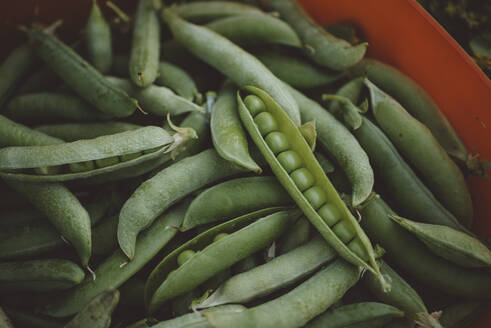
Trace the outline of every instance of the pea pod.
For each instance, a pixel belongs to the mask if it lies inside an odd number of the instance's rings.
[[[491,251],[477,239],[457,230],[444,226],[429,224],[415,222],[398,216],[391,216],[391,218],[401,226],[418,237],[428,248],[433,253],[444,258],[449,261],[465,267],[477,268],[481,267],[488,268],[491,266]]]
[[[196,308],[206,308],[229,303],[246,303],[263,296],[269,295],[275,291],[290,285],[315,271],[320,267],[336,257],[336,252],[324,241],[322,237],[318,236],[306,244],[290,251],[262,265],[257,266],[249,271],[236,275],[224,282],[219,288]]]
[[[264,217],[264,210],[245,215],[212,228],[204,232],[167,255],[150,274],[145,289],[145,300],[149,313],[154,313],[166,302],[193,289],[219,272],[231,266],[240,260],[265,247],[277,237],[286,230],[287,226],[293,222],[299,216],[297,211],[277,211]],[[181,258],[185,253],[189,253],[190,258],[177,268],[178,263],[182,263]],[[225,233],[231,233],[223,238],[215,240],[216,236]],[[231,253],[229,249],[236,250]],[[255,219],[259,219],[252,223]]]
[[[105,75],[110,70],[112,63],[112,47],[111,30],[100,9],[97,2],[93,1],[92,8],[87,22],[85,35],[86,41],[86,46],[89,60],[94,66],[98,70]]]
[[[363,267],[375,273],[383,282],[383,278],[380,274],[371,243],[325,174],[312,152],[309,146],[302,137],[298,129],[267,93],[255,87],[250,86],[245,88],[249,94],[244,100],[238,92],[239,113],[246,128],[279,181],[311,222],[332,247],[338,252],[341,257],[352,263]]]
[[[47,134],[37,132],[25,126],[12,121],[4,116],[0,115],[0,147],[9,146],[39,145],[54,144],[59,144],[64,142],[57,138],[46,135]]]
[[[0,106],[2,106],[7,99],[10,92],[12,92],[13,88],[17,83],[29,70],[34,62],[33,50],[29,44],[22,44],[22,45],[13,50],[3,62],[0,66],[0,76],[2,76],[0,84]]]
[[[364,43],[354,46],[343,40],[336,37],[325,30],[314,21],[302,8],[296,0],[265,0],[266,5],[278,12],[285,21],[292,26],[297,33],[304,44],[306,49],[305,53],[314,61],[319,64],[334,70],[342,71],[354,65],[362,59],[366,51],[367,43]]]
[[[0,290],[3,292],[18,292],[25,291],[44,292],[68,289],[78,284],[83,280],[85,275],[82,269],[74,263],[67,260],[57,259],[47,259],[43,260],[34,260],[19,262],[6,262],[0,263]]]
[[[298,220],[292,228],[279,239],[276,243],[276,254],[281,255],[286,253],[302,245],[307,243],[311,238],[311,226],[310,221],[303,217]]]
[[[399,103],[389,96],[368,80],[364,80],[370,94],[371,107],[377,123],[399,150],[424,178],[429,187],[434,193],[437,199],[466,226],[471,226],[473,219],[473,212],[472,201],[464,178],[458,166],[450,159],[445,151],[427,128],[408,113]]]
[[[188,157],[164,169],[138,187],[130,198],[126,202],[121,210],[118,228],[118,242],[121,248],[131,261],[134,255],[134,247],[137,235],[154,221],[157,216],[163,212],[170,206],[190,193],[208,184],[223,178],[235,175],[243,171],[220,157],[214,150],[210,149],[202,152],[194,156]]]
[[[12,118],[17,121],[38,122],[45,122],[63,120],[77,121],[82,122],[86,121],[103,120],[111,118],[112,116],[97,110],[87,102],[75,95],[57,93],[53,92],[37,92],[20,95],[15,97],[7,104],[7,110]]]
[[[292,328],[301,327],[309,321],[326,310],[343,296],[347,290],[351,288],[358,280],[361,272],[360,268],[341,260],[337,260],[329,265],[295,288],[287,293],[270,301],[249,309],[240,313],[227,314],[209,313],[204,315],[215,328],[235,327],[239,328],[246,327],[256,327],[271,328],[275,327]]]
[[[316,318],[305,326],[307,328],[333,328],[352,327],[375,328],[382,327],[393,319],[405,315],[402,311],[392,306],[381,303],[373,302],[362,302],[338,307],[328,311]]]
[[[111,315],[119,301],[119,290],[112,289],[101,293],[97,296],[85,307],[69,322],[63,327],[68,328],[80,328],[84,327],[103,328],[108,328],[111,323]]]
[[[160,61],[159,66],[159,75],[156,80],[157,84],[168,87],[173,90],[179,95],[184,98],[190,101],[198,100],[202,97],[192,77],[184,70],[176,65],[166,61]]]
[[[368,235],[385,249],[388,255],[396,265],[416,279],[448,294],[478,299],[489,299],[491,294],[491,276],[487,273],[480,270],[463,268],[429,252],[422,242],[390,219],[389,215],[395,214],[381,198],[373,197],[361,210],[362,219],[361,223]]]
[[[251,14],[258,14],[262,13],[260,9],[250,5],[233,2],[221,1],[207,1],[209,2],[187,3],[178,5],[174,9],[184,19],[194,22],[204,22],[213,21],[221,18],[240,15]]]
[[[186,231],[200,225],[222,221],[226,219],[264,208],[278,206],[287,206],[292,204],[291,199],[274,177],[248,177],[230,180],[216,185],[207,189],[194,199],[186,212],[180,231]]]
[[[262,170],[252,158],[249,154],[248,145],[245,132],[241,124],[237,111],[237,103],[235,97],[236,87],[228,80],[222,87],[216,101],[211,110],[211,120],[210,125],[213,144],[218,153],[224,158],[240,166],[257,173],[261,173]]]
[[[91,139],[106,135],[109,135],[132,130],[140,128],[141,126],[129,123],[113,121],[115,122],[93,123],[75,123],[55,124],[38,126],[33,130],[39,131],[43,133],[63,140],[67,142],[76,141],[82,139]]]
[[[179,226],[189,202],[183,201],[158,218],[145,232],[143,232],[137,242],[134,260],[127,263],[127,257],[118,249],[97,266],[95,270],[96,279],[94,280],[90,277],[86,279],[78,286],[61,294],[53,301],[45,305],[41,312],[54,317],[66,317],[77,313],[97,295],[108,289],[117,288],[129,279],[136,273],[149,261],[175,236],[178,231],[174,227]]]
[[[225,305],[223,306],[217,307],[205,310],[199,313],[192,313],[183,315],[179,317],[157,323],[151,327],[158,328],[212,328],[212,327],[207,320],[203,315],[203,313],[230,313],[243,312],[246,308],[241,305]]]
[[[300,125],[300,116],[296,102],[282,84],[260,61],[225,38],[205,27],[198,26],[187,22],[182,19],[170,8],[163,11],[163,16],[164,20],[169,26],[176,40],[192,53],[227,76],[239,86],[252,85],[263,88],[277,101],[288,114],[296,125]]]
[[[180,128],[178,133],[171,135],[161,128],[153,126],[148,126],[137,129],[91,139],[53,145],[21,147],[7,147],[0,150],[0,170],[4,171],[0,175],[7,179],[35,182],[46,182],[65,181],[90,177],[124,169],[157,157],[178,147],[189,138],[195,135],[194,130],[187,128]],[[40,173],[36,170],[43,167],[52,168],[54,172]],[[34,171],[24,171],[26,169],[34,169]]]
[[[152,84],[158,76],[158,66],[160,54],[160,23],[157,15],[157,11],[162,5],[161,0],[139,0],[138,6],[136,10],[133,27],[133,33],[129,66],[130,77],[134,84],[140,87],[146,87]]]
[[[50,33],[37,28],[28,31],[31,44],[36,54],[40,56],[52,70],[64,80],[73,90],[90,103],[103,112],[118,117],[125,117],[131,115],[135,110],[137,106],[137,101],[131,98],[123,91],[113,86],[93,67],[82,58],[72,49],[63,43]]]
[[[22,310],[11,308],[4,308],[6,313],[10,316],[17,327],[38,328],[62,328],[66,322],[55,319],[37,314],[33,314],[29,312]]]

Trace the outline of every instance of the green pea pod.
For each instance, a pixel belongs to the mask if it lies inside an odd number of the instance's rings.
[[[423,301],[416,291],[384,261],[379,260],[379,267],[386,280],[391,283],[391,292],[384,292],[382,286],[373,274],[369,273],[365,276],[364,284],[369,290],[373,294],[380,300],[387,304],[389,304],[403,311],[406,317],[413,322],[417,318],[417,314],[422,313],[428,315],[428,311]]]
[[[337,113],[335,112],[332,114],[343,117],[345,124],[349,126],[351,129],[355,130],[359,128],[362,124],[362,120],[360,112],[361,110],[356,107],[349,99],[342,96],[336,95],[323,94],[322,97],[323,101],[331,100],[340,104],[337,108],[339,112]],[[330,112],[333,112],[332,108]]]
[[[64,142],[57,138],[46,135],[47,134],[37,132],[25,126],[12,121],[4,116],[0,115],[0,147],[9,146],[41,145],[52,144],[59,144]]]
[[[190,101],[200,100],[201,96],[195,83],[192,77],[184,70],[178,66],[169,62],[165,61],[160,61],[159,66],[159,75],[156,80],[157,84],[168,87],[176,92],[180,96]]]
[[[105,75],[109,71],[112,65],[112,47],[111,30],[109,25],[105,19],[96,1],[93,1],[92,8],[87,22],[85,35],[86,46],[89,60],[94,66],[98,70]]]
[[[481,270],[464,268],[456,265],[428,251],[425,245],[417,238],[388,217],[395,214],[381,198],[373,196],[361,210],[362,220],[360,221],[364,229],[371,238],[377,242],[386,250],[387,254],[398,267],[411,275],[415,279],[442,291],[448,294],[477,299],[489,299],[491,295],[491,275]]]
[[[214,150],[208,149],[194,156],[188,157],[164,169],[140,185],[133,194],[126,202],[121,210],[118,228],[118,242],[121,248],[131,261],[134,255],[134,247],[137,235],[152,223],[155,218],[176,202],[194,191],[220,179],[242,173],[242,169],[235,167],[229,162],[223,159]]]
[[[483,267],[488,269],[491,265],[491,251],[477,239],[462,232],[445,226],[421,223],[416,222],[397,216],[392,215],[391,218],[401,226],[418,237],[428,248],[433,253],[449,261],[465,267],[478,268]]]
[[[456,132],[435,103],[431,98],[418,84],[403,73],[391,66],[371,58],[366,58],[361,61],[348,72],[352,76],[362,76],[367,77],[378,86],[393,97],[413,116],[427,126],[438,141],[450,155],[464,161],[472,160],[465,146]]]
[[[142,88],[137,87],[129,80],[112,77],[105,77],[112,84],[120,88],[137,99],[144,110],[159,116],[166,116],[167,114],[176,115],[194,111],[200,112],[204,112],[204,109],[188,100],[177,95],[171,90],[165,87],[152,85]]]
[[[277,298],[242,312],[230,314],[204,313],[204,315],[215,328],[235,327],[239,328],[246,327],[255,327],[272,328],[276,327],[289,328],[302,327],[309,321],[326,310],[333,304],[339,300],[358,280],[362,269],[341,260],[337,260],[318,272],[310,278],[287,293]]]
[[[111,323],[111,315],[118,303],[120,294],[118,290],[112,289],[103,292],[97,296],[85,307],[69,322],[63,327],[68,328],[81,328],[85,327],[102,328],[109,328]]]
[[[451,160],[427,127],[411,116],[399,103],[389,96],[368,80],[364,81],[370,93],[371,107],[376,120],[382,129],[400,151],[424,178],[429,187],[434,193],[437,199],[466,226],[471,226],[473,219],[473,210],[472,201],[464,178],[458,166]]]
[[[243,272],[248,271],[261,264],[262,263],[257,254],[253,254],[238,262],[234,265],[232,267],[232,273],[234,274],[238,274]]]
[[[258,52],[254,52],[254,54],[273,74],[283,81],[296,88],[301,89],[305,89],[319,87],[332,83],[342,77],[342,74],[335,72],[331,72],[324,67],[319,67],[299,56],[290,56],[276,52],[270,51],[260,51]]]
[[[230,180],[216,185],[205,190],[193,200],[187,211],[180,229],[182,231],[186,231],[200,225],[222,221],[231,217],[236,217],[254,211],[269,207],[282,206],[287,206],[292,204],[291,199],[274,177],[247,177]]]
[[[234,2],[222,1],[207,1],[209,2],[187,3],[178,5],[173,8],[182,18],[193,22],[197,22],[201,23],[215,20],[227,17],[234,16],[252,14],[262,14],[261,10],[253,6]]]
[[[345,173],[352,186],[352,205],[356,207],[364,201],[371,193],[374,183],[374,176],[367,153],[363,149],[350,131],[332,115],[316,102],[310,99],[292,87],[286,86],[298,104],[301,112],[302,121],[315,121],[318,134],[319,143],[337,163]]]
[[[3,62],[0,66],[0,75],[2,78],[0,81],[0,108],[4,104],[13,88],[17,83],[30,69],[34,62],[34,58],[31,46],[28,44],[22,44],[22,45],[13,50]]]
[[[83,280],[85,275],[82,269],[74,263],[67,260],[59,259],[45,259],[43,260],[34,260],[19,262],[8,262],[0,263],[0,290],[3,292],[19,292],[23,291],[42,292],[56,291],[68,289],[78,284]]]
[[[161,0],[140,0],[136,10],[133,27],[133,34],[129,64],[129,74],[134,84],[140,87],[146,87],[152,84],[158,76],[158,68],[160,53],[160,26],[157,11],[162,5]]]
[[[264,89],[277,101],[288,114],[296,125],[300,125],[300,116],[297,104],[289,92],[282,84],[280,80],[273,75],[260,61],[234,44],[230,41],[205,27],[198,26],[187,22],[182,19],[171,8],[163,10],[163,16],[164,20],[169,26],[176,40],[192,53],[228,77],[239,86],[253,85]]]
[[[444,309],[442,315],[440,319],[441,324],[446,328],[464,328],[469,326],[478,319],[479,314],[482,314],[485,310],[488,305],[482,302],[472,301],[463,301],[463,302],[456,304],[450,306]]]
[[[55,319],[48,317],[42,316],[38,314],[33,314],[29,312],[22,310],[11,308],[4,308],[6,313],[7,313],[16,325],[16,327],[41,328],[62,328],[66,322]]]
[[[255,13],[253,14],[242,14],[215,20],[205,26],[237,44],[245,46],[248,45],[279,44],[299,48],[303,45],[296,33],[288,24],[281,20],[268,14]]]
[[[314,153],[314,154],[317,160],[321,166],[324,172],[327,174],[335,172],[336,168],[332,162],[322,153],[319,151],[318,151]]]
[[[37,92],[20,95],[15,97],[7,104],[7,110],[12,118],[17,121],[44,122],[64,120],[77,121],[82,122],[86,121],[105,120],[110,118],[114,115],[109,115],[96,110],[92,105],[75,95],[66,94],[51,92]]]
[[[248,145],[246,134],[241,124],[237,111],[237,103],[235,97],[236,88],[230,80],[222,86],[217,99],[211,110],[211,120],[210,125],[213,144],[218,153],[225,159],[256,173],[261,173],[262,170],[249,154]]]
[[[131,98],[123,91],[113,86],[93,67],[88,63],[73,50],[47,31],[36,28],[28,32],[31,44],[34,50],[56,74],[60,76],[74,91],[102,112],[119,117],[123,117],[130,116],[135,110],[138,105],[136,100]]]
[[[265,0],[266,5],[278,12],[283,19],[297,32],[306,49],[305,53],[314,61],[319,64],[334,70],[342,71],[354,65],[362,59],[366,51],[367,43],[364,43],[354,46],[343,40],[336,37],[325,30],[320,26],[307,14],[296,0]]]
[[[238,305],[226,305],[209,309],[203,311],[198,313],[194,313],[186,314],[182,316],[168,320],[160,322],[151,327],[158,328],[213,328],[208,321],[203,315],[205,313],[237,313],[246,310],[244,306],[236,304]]]
[[[248,101],[246,105],[239,92],[237,96],[240,116],[252,139],[264,156],[267,162],[280,182],[310,221],[333,248],[339,253],[341,257],[354,264],[365,268],[376,274],[383,281],[376,262],[374,252],[371,243],[325,174],[308,145],[301,135],[298,129],[274,100],[264,91],[254,87],[250,86],[245,88],[249,95],[255,101]],[[278,139],[271,139],[272,135],[278,135]]]
[[[108,289],[117,288],[132,277],[136,273],[148,262],[175,236],[178,231],[175,227],[180,225],[189,202],[183,201],[158,218],[145,232],[143,232],[137,242],[134,260],[127,263],[127,257],[118,249],[97,266],[95,270],[96,279],[94,280],[90,277],[86,278],[80,285],[59,295],[55,300],[46,304],[42,312],[54,317],[65,317],[70,316],[78,312],[97,295]]]
[[[338,307],[328,311],[316,318],[305,326],[307,328],[333,328],[352,327],[375,328],[382,327],[393,319],[405,315],[402,311],[392,306],[381,303],[373,302],[362,302]]]
[[[294,226],[281,237],[276,243],[276,254],[281,255],[286,253],[302,245],[307,243],[311,238],[311,226],[310,221],[303,217],[297,221]]]
[[[106,135],[109,135],[141,128],[141,126],[129,123],[113,121],[115,122],[93,123],[75,123],[55,124],[38,126],[33,130],[39,131],[50,136],[58,138],[68,142],[76,141],[82,139],[91,139]]]
[[[226,281],[212,294],[205,300],[199,304],[197,308],[206,308],[229,303],[246,303],[253,300],[270,294],[278,290],[291,285],[305,277],[336,257],[336,252],[324,241],[322,237],[318,236],[313,238],[310,242],[293,250],[270,261],[238,275],[234,276]]]
[[[173,298],[193,289],[219,272],[231,266],[240,260],[265,247],[273,240],[284,232],[288,225],[292,223],[299,214],[295,211],[277,211],[264,217],[265,213],[272,213],[271,208],[247,214],[212,228],[204,232],[178,248],[169,254],[154,268],[147,281],[145,289],[145,301],[149,313],[155,313],[166,302]],[[186,250],[199,250],[183,264],[177,268],[177,258]],[[225,237],[214,241],[215,236],[225,232],[230,234]],[[236,250],[231,253],[229,249]]]

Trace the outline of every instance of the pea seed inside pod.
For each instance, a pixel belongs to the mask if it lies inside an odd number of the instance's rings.
[[[341,218],[341,214],[334,204],[330,203],[327,203],[322,206],[318,211],[319,216],[327,223],[329,227],[331,227],[338,222]]]
[[[181,252],[177,258],[178,267],[182,265],[190,259],[196,252],[193,250],[186,250],[182,252]]]
[[[225,237],[229,235],[228,233],[221,233],[215,236],[213,241],[215,242],[219,240],[224,238]]]
[[[275,155],[287,150],[291,147],[286,136],[283,132],[276,131],[268,134],[265,139],[266,143],[267,143],[271,150]]]
[[[303,193],[311,205],[315,210],[319,209],[325,202],[326,204],[326,195],[324,191],[318,186],[314,186],[307,190]]]
[[[277,157],[278,160],[282,166],[289,174],[293,171],[301,167],[302,165],[302,161],[298,153],[292,150],[288,150],[279,154]]]
[[[361,258],[365,260],[368,258],[361,241],[359,238],[355,238],[355,239],[348,243],[348,248]]]
[[[314,178],[312,174],[305,168],[301,168],[296,170],[291,173],[291,177],[293,180],[295,184],[300,191],[303,191],[311,187],[314,183]]]
[[[119,159],[117,156],[113,156],[115,157],[112,157],[96,160],[95,161],[96,166],[100,168],[110,166],[119,163]]]
[[[348,242],[355,237],[355,232],[352,228],[347,221],[343,220],[334,225],[332,229],[335,234],[345,243],[349,243]]]
[[[266,106],[264,103],[258,96],[254,95],[249,95],[245,97],[244,102],[244,103],[253,117],[254,117],[258,114],[265,111],[266,110]]]
[[[254,121],[258,128],[262,136],[264,136],[271,132],[279,130],[278,129],[277,122],[269,112],[260,112],[254,119]]]

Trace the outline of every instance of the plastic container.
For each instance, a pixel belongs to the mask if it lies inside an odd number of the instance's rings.
[[[317,21],[325,25],[340,22],[352,22],[363,32],[362,38],[369,42],[368,56],[379,59],[396,67],[411,77],[431,95],[457,131],[471,152],[479,154],[481,159],[491,161],[491,82],[466,53],[430,15],[414,0],[299,0]],[[61,37],[66,40],[73,39],[84,25],[89,11],[92,0],[63,1],[55,0],[18,0],[16,1],[0,1],[0,39],[3,43],[0,52],[1,59],[16,45],[26,39],[16,26],[35,22],[50,23],[60,18],[64,20],[64,24],[60,30]],[[476,222],[473,230],[485,237],[491,237],[491,182],[475,177],[469,177],[468,181],[475,207]],[[135,6],[136,1],[120,0],[112,0],[130,13]],[[486,315],[474,328],[491,327],[491,310]]]

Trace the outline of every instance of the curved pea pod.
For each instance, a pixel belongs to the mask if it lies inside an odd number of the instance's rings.
[[[0,290],[3,292],[19,292],[24,291],[43,292],[56,291],[68,289],[78,284],[83,280],[85,275],[82,269],[74,263],[70,261],[61,259],[45,259],[43,260],[34,260],[19,262],[8,262],[0,263]]]
[[[491,276],[482,270],[463,268],[429,252],[425,245],[417,238],[388,217],[395,214],[381,198],[373,196],[361,210],[362,219],[361,223],[368,235],[385,249],[386,253],[397,266],[419,281],[438,289],[448,294],[477,299],[489,299],[491,295]]]
[[[288,89],[298,104],[301,112],[302,121],[315,121],[317,129],[319,143],[337,163],[344,172],[351,184],[352,194],[352,205],[356,207],[364,201],[371,193],[374,183],[374,174],[367,154],[350,131],[331,114],[316,102],[310,99],[295,89],[285,84]]]
[[[463,302],[456,304],[450,306],[444,309],[442,315],[440,319],[441,324],[446,328],[464,328],[469,326],[478,319],[479,314],[483,313],[488,305],[486,303],[474,301],[463,301]]]
[[[297,33],[305,46],[305,52],[312,60],[321,65],[326,66],[331,69],[342,71],[352,66],[361,60],[365,54],[368,43],[364,43],[354,46],[344,40],[338,38],[328,32],[320,26],[307,14],[296,0],[265,0],[266,5],[279,13],[283,20],[290,24]]]
[[[137,242],[134,260],[127,263],[127,257],[118,249],[97,266],[95,270],[96,279],[94,280],[90,277],[86,278],[80,285],[59,295],[55,300],[46,304],[42,311],[44,313],[54,317],[66,317],[77,313],[97,295],[108,289],[117,288],[132,277],[136,273],[148,262],[175,236],[178,231],[175,227],[180,225],[185,211],[189,203],[184,201],[158,218],[145,232],[143,232]]]
[[[133,27],[133,33],[129,65],[129,71],[132,82],[139,87],[146,87],[152,84],[158,76],[158,68],[160,52],[160,23],[158,18],[157,11],[162,5],[161,0],[139,0],[135,15]]]
[[[193,156],[188,157],[162,170],[139,186],[121,209],[118,227],[118,243],[125,254],[132,260],[134,253],[134,247],[137,235],[152,223],[155,218],[173,204],[194,191],[220,179],[244,172],[239,168],[235,167],[229,162],[221,158],[212,148]]]
[[[160,322],[151,327],[158,328],[213,328],[208,321],[203,315],[205,313],[237,313],[246,310],[244,306],[236,304],[238,305],[226,305],[205,310],[201,312],[187,314],[168,320]]]
[[[137,129],[90,139],[53,145],[21,147],[7,147],[0,150],[0,172],[0,176],[10,180],[17,180],[31,182],[50,182],[65,181],[91,177],[128,168],[160,156],[177,148],[182,147],[182,143],[195,136],[195,131],[188,128],[179,128],[177,134],[171,135],[163,129],[155,126],[148,126]],[[56,172],[47,172],[47,174],[41,174],[35,169],[43,167],[53,168]],[[30,171],[25,169],[34,169]]]
[[[253,141],[258,147],[277,178],[306,216],[326,240],[339,254],[343,258],[352,263],[363,267],[374,273],[382,280],[370,241],[337,192],[330,182],[298,129],[274,100],[265,92],[257,88],[250,86],[245,89],[255,101],[248,101],[246,106],[239,92],[237,96],[240,116]],[[270,135],[285,136],[271,140]]]
[[[352,265],[342,260],[336,260],[301,284],[296,287],[287,293],[270,301],[249,309],[240,313],[226,314],[209,313],[204,315],[215,328],[235,327],[239,328],[246,327],[255,327],[272,328],[276,327],[289,328],[301,327],[309,321],[326,310],[333,304],[339,300],[359,279],[361,272],[361,268]]]
[[[120,294],[118,290],[113,289],[111,290],[105,291],[98,295],[69,322],[63,327],[68,328],[81,328],[85,327],[102,328],[108,328],[111,323],[111,315],[118,303]]]
[[[163,10],[163,16],[164,20],[169,26],[173,34],[175,39],[193,54],[215,68],[235,82],[238,86],[243,87],[247,85],[252,85],[263,88],[277,101],[288,114],[296,125],[300,125],[300,116],[297,104],[289,92],[283,85],[280,80],[273,75],[259,60],[227,39],[205,27],[199,26],[187,22],[180,18],[171,8]]]
[[[434,193],[437,199],[466,226],[471,226],[473,219],[473,212],[472,201],[464,178],[458,166],[451,160],[427,127],[413,117],[396,101],[381,90],[366,78],[365,83],[370,93],[371,108],[377,122],[381,128],[405,157],[424,178],[429,187]]]
[[[2,115],[0,115],[0,147],[9,146],[41,145],[52,144],[56,144],[63,143],[63,141],[57,138],[49,136],[43,133],[37,132],[21,124],[15,122],[9,119]]]
[[[211,223],[218,222],[254,211],[270,207],[287,206],[293,204],[291,199],[274,177],[248,177],[230,180],[216,185],[207,189],[198,195],[191,203],[187,211],[180,229],[182,231],[186,231],[200,225]]]
[[[190,101],[198,101],[202,97],[198,90],[196,84],[191,76],[184,70],[178,66],[169,62],[165,61],[160,61],[159,66],[159,75],[157,78],[156,83],[160,85],[168,87],[173,90],[179,95],[184,98]]]
[[[483,267],[488,269],[491,265],[491,251],[477,239],[462,232],[449,227],[437,225],[416,222],[397,216],[393,215],[389,216],[402,227],[412,233],[427,246],[430,251],[439,256],[449,261],[465,267],[476,268]]]
[[[276,52],[270,51],[261,51],[257,52],[254,52],[254,54],[273,74],[283,81],[296,88],[301,89],[305,89],[319,87],[332,83],[342,77],[342,73],[335,72],[331,72],[324,67],[318,67],[299,56],[290,56]]]
[[[205,26],[237,44],[245,46],[247,45],[280,44],[300,48],[302,44],[296,32],[285,22],[268,14],[260,13],[249,13],[218,19],[205,25]]]
[[[298,247],[283,255],[279,256],[264,264],[232,277],[226,281],[212,294],[205,300],[196,307],[199,308],[206,308],[229,303],[246,303],[263,296],[268,295],[278,290],[291,285],[307,276],[336,257],[336,252],[325,241],[322,237],[317,236],[305,245]]]
[[[77,93],[83,98],[93,105],[102,112],[119,117],[124,117],[129,116],[134,112],[137,107],[137,101],[131,98],[122,90],[113,86],[93,67],[81,57],[72,49],[63,43],[50,33],[37,28],[28,31],[31,44],[35,52],[45,61],[47,65]]]
[[[213,144],[218,153],[224,158],[238,165],[256,173],[261,173],[262,169],[258,165],[251,157],[249,153],[246,135],[237,112],[237,104],[235,96],[236,88],[231,81],[227,81],[222,87],[219,93],[218,97],[211,110],[211,116],[210,127]]]
[[[193,22],[197,22],[201,23],[215,20],[227,17],[234,16],[252,14],[260,14],[263,12],[256,7],[235,2],[221,1],[207,1],[209,2],[193,3],[187,3],[178,5],[173,8],[182,18]]]
[[[307,328],[333,328],[352,327],[375,328],[382,327],[392,320],[403,316],[404,312],[392,306],[381,303],[373,302],[361,302],[363,303],[358,303],[346,305],[330,310],[316,318],[305,326]]]
[[[96,110],[92,105],[75,95],[50,92],[37,92],[24,94],[14,97],[7,105],[7,110],[12,118],[17,121],[45,122],[61,120],[67,120],[84,122],[85,121],[105,120],[114,116]]]
[[[372,58],[365,58],[352,68],[349,72],[350,76],[367,77],[378,86],[393,97],[412,115],[426,126],[442,146],[450,155],[468,163],[472,161],[472,159],[463,143],[456,132],[436,104],[431,98],[417,83],[395,68]]]
[[[22,45],[14,49],[0,65],[0,75],[2,78],[0,81],[0,105],[1,107],[8,97],[9,93],[13,91],[13,88],[22,77],[29,71],[35,60],[31,46],[28,44],[22,44]]]
[[[391,292],[384,292],[382,286],[374,275],[370,273],[367,274],[364,279],[364,284],[369,290],[373,294],[380,300],[387,304],[389,304],[403,311],[406,317],[413,322],[417,317],[418,314],[423,314],[428,315],[428,311],[423,301],[416,291],[401,277],[387,264],[383,261],[379,260],[380,271],[387,281],[391,283]]]
[[[35,314],[22,310],[21,310],[8,307],[4,309],[5,311],[16,325],[16,327],[42,328],[62,328],[66,322],[55,319],[37,314]]]
[[[109,121],[102,123],[71,123],[59,124],[43,125],[35,127],[34,130],[39,131],[50,136],[58,138],[68,142],[76,141],[82,139],[91,139],[106,135],[109,135],[137,129],[142,127],[141,126],[125,122]]]
[[[260,212],[243,216],[227,222],[204,232],[166,256],[152,272],[148,278],[145,290],[145,300],[149,314],[154,313],[168,301],[175,297],[193,289],[219,272],[231,266],[242,259],[265,247],[285,231],[299,215],[298,211],[279,211],[263,217]],[[177,258],[185,250],[197,250],[186,262],[177,268]],[[218,240],[214,241],[215,236],[225,232],[230,234]],[[252,223],[255,219],[259,219]]]
[[[175,94],[173,91],[165,87],[152,85],[142,88],[136,87],[130,80],[113,77],[105,77],[112,84],[124,90],[137,99],[144,110],[155,115],[162,116],[166,116],[167,114],[178,115],[189,112],[197,111],[198,112],[204,112],[203,107],[199,106],[188,100]]]
[[[104,74],[108,72],[112,65],[112,47],[111,30],[109,25],[103,15],[97,3],[94,0],[92,7],[86,26],[85,38],[87,51],[89,60],[97,70]]]

